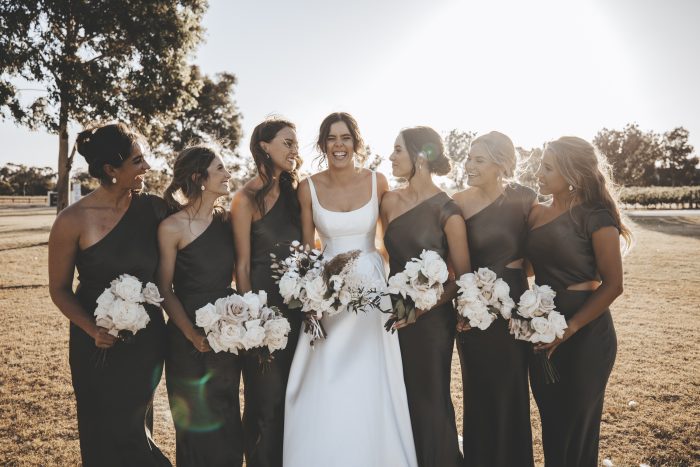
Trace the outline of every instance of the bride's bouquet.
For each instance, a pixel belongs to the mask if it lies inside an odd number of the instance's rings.
[[[512,317],[510,321],[510,333],[517,339],[535,343],[551,343],[557,338],[562,338],[567,327],[566,321],[563,315],[556,311],[554,301],[556,294],[548,285],[539,286],[533,285],[531,289],[524,292],[521,296],[518,304],[517,315]],[[538,354],[545,376],[545,383],[555,383],[559,381],[558,373],[544,351]]]
[[[423,250],[418,258],[413,258],[406,263],[404,270],[394,275],[388,279],[387,290],[392,300],[393,305],[392,316],[385,324],[385,330],[393,332],[393,325],[397,322],[405,319],[408,323],[416,322],[416,309],[428,310],[435,306],[445,290],[443,286],[450,275],[446,264],[439,254],[431,250]]]
[[[327,336],[321,322],[323,316],[331,316],[348,311],[367,311],[369,307],[379,309],[382,295],[377,289],[369,286],[365,280],[355,272],[355,264],[361,253],[359,249],[336,255],[331,260],[325,260],[321,251],[303,246],[297,241],[293,241],[290,247],[291,255],[281,261],[272,253],[272,277],[278,280],[281,296],[290,309],[300,308],[305,314],[305,331],[311,335],[311,346],[317,340]]]
[[[485,330],[500,316],[506,320],[510,320],[512,309],[516,306],[510,295],[510,289],[507,283],[502,279],[497,277],[496,273],[488,268],[479,268],[476,273],[469,273],[462,275],[456,283],[459,288],[456,303],[457,312],[463,317],[467,318],[471,327]]]
[[[258,293],[248,292],[243,295],[234,294],[217,299],[213,304],[209,303],[195,311],[196,317],[195,324],[203,329],[206,334],[208,342],[214,352],[226,351],[238,355],[239,351],[244,350],[253,353],[257,353],[261,362],[270,362],[274,357],[273,352],[286,347],[291,326],[288,321],[276,307],[267,307],[267,292],[262,291]]]
[[[159,306],[163,299],[160,295],[157,286],[149,281],[145,286],[136,278],[128,274],[122,274],[111,282],[110,287],[106,288],[102,294],[96,299],[97,306],[94,312],[96,319],[96,324],[101,327],[106,328],[109,334],[117,337],[122,341],[129,342],[138,331],[145,328],[150,323],[150,318],[143,304],[149,304]]]

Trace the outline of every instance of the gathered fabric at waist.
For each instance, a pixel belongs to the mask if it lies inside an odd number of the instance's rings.
[[[375,237],[374,232],[370,234],[354,235],[329,238],[322,237],[321,239],[324,246],[324,256],[329,258],[341,253],[359,249],[364,253],[376,252],[375,241],[374,243]]]

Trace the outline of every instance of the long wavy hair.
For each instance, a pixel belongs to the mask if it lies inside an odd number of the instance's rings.
[[[553,164],[572,189],[573,198],[578,199],[580,203],[586,206],[602,206],[610,212],[619,227],[620,234],[624,241],[624,251],[632,247],[634,239],[632,232],[622,219],[617,200],[617,190],[612,180],[612,174],[611,167],[606,158],[598,152],[592,144],[582,138],[566,136],[546,144],[543,154],[549,152],[553,157]]]
[[[186,148],[179,153],[173,165],[173,178],[163,194],[163,198],[173,212],[179,211],[201,199],[202,194],[201,184],[208,179],[208,169],[215,157],[219,155],[216,149],[209,145],[194,145]],[[215,206],[215,214],[222,214],[225,210],[219,206]],[[176,193],[184,199],[184,203],[176,200]]]
[[[256,126],[251,135],[250,148],[258,174],[262,181],[262,187],[254,192],[253,197],[261,216],[266,213],[265,198],[272,188],[275,182],[274,177],[274,162],[263,149],[260,142],[270,143],[282,129],[289,128],[296,131],[295,125],[290,121],[277,117],[273,117],[265,120]],[[291,208],[289,213],[293,221],[298,224],[300,220],[300,207],[296,192],[299,181],[299,169],[303,161],[298,152],[295,158],[296,164],[293,171],[282,171],[279,176],[280,196],[283,196]]]
[[[316,143],[316,147],[320,154],[315,158],[320,166],[327,158],[326,149],[326,142],[330,133],[331,126],[335,123],[340,122],[344,122],[347,126],[353,140],[353,150],[355,155],[355,159],[362,167],[367,159],[367,154],[365,144],[360,132],[358,123],[353,116],[346,112],[334,112],[327,116],[322,122],[319,129],[319,135]]]

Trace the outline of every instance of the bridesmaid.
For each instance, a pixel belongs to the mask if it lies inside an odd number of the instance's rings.
[[[145,282],[153,282],[158,260],[156,234],[159,222],[168,214],[164,201],[156,196],[135,193],[143,188],[143,176],[150,167],[142,154],[146,147],[142,137],[123,123],[117,123],[86,130],[79,134],[76,142],[78,151],[88,162],[90,174],[100,180],[100,187],[61,212],[54,223],[49,240],[49,287],[52,300],[64,315],[70,319],[69,361],[76,400],[82,462],[84,466],[170,466],[169,462],[151,439],[153,394],[161,378],[166,342],[164,317],[159,307],[145,305],[151,319],[146,328],[138,332],[131,343],[120,342],[96,324],[93,316],[97,297],[121,274],[130,274]],[[79,284],[75,292],[71,288],[76,267],[79,275]],[[98,352],[106,352],[105,365],[97,364]]]
[[[288,310],[271,275],[271,252],[282,258],[289,254],[289,245],[294,240],[301,240],[300,210],[297,198],[298,169],[302,162],[298,154],[298,145],[294,123],[274,117],[261,123],[253,130],[250,147],[258,172],[257,176],[246,184],[234,197],[231,208],[236,249],[236,283],[239,293],[266,290],[269,305],[277,306],[291,323],[291,330],[286,348],[275,352],[273,361],[262,369],[257,357],[243,357],[243,373],[245,392],[245,407],[243,419],[246,460],[248,466],[281,466],[284,428],[284,407],[286,387],[301,325],[301,313]]]
[[[434,130],[428,127],[416,127],[402,130],[396,139],[391,158],[393,176],[409,180],[406,187],[386,193],[382,201],[380,212],[385,231],[384,242],[389,256],[390,276],[402,271],[407,261],[420,255],[423,249],[435,251],[450,265],[455,275],[459,276],[469,270],[469,256],[465,226],[459,208],[446,193],[440,190],[432,180],[432,174],[444,175],[450,172],[450,163],[445,155],[442,140]],[[395,325],[398,331],[403,364],[403,371],[418,462],[420,467],[440,467],[459,466],[463,461],[459,450],[455,416],[450,393],[451,364],[456,328],[456,315],[451,302],[458,288],[451,279],[445,287],[445,292],[435,307],[430,310],[417,310],[415,323],[400,322]]]
[[[516,341],[509,333],[507,320],[497,318],[487,330],[469,329],[468,321],[460,317],[460,328],[466,331],[459,334],[457,344],[462,370],[463,392],[463,449],[466,467],[498,467],[533,466],[528,377],[528,363],[529,345],[523,341]],[[469,247],[472,271],[487,267],[509,284],[511,298],[517,303],[521,295],[529,286],[523,267],[525,243],[528,228],[527,219],[536,198],[534,191],[519,184],[505,182],[514,178],[517,161],[515,149],[511,140],[504,134],[493,131],[477,138],[472,142],[466,164],[469,188],[454,195],[455,202],[460,206],[469,234]]]
[[[166,360],[166,380],[170,405],[176,431],[176,462],[178,466],[241,466],[243,456],[243,437],[239,401],[241,357],[227,352],[215,353],[211,351],[203,331],[195,326],[195,313],[197,309],[231,293],[234,263],[234,249],[228,212],[215,205],[217,199],[228,194],[230,175],[216,151],[206,146],[193,146],[184,150],[178,155],[173,168],[173,178],[163,197],[176,213],[164,220],[158,230],[161,259],[158,274],[158,286],[164,298],[164,308],[169,317],[168,326],[168,354]],[[176,192],[186,200],[182,205],[175,198]]]
[[[609,306],[623,292],[623,276],[620,246],[620,235],[628,246],[632,239],[630,230],[622,223],[616,202],[609,189],[609,172],[607,163],[587,141],[575,137],[563,137],[546,145],[537,175],[540,193],[553,196],[550,203],[535,205],[530,214],[530,229],[525,253],[533,266],[537,284],[551,286],[557,294],[555,300],[556,307],[567,319],[568,327],[563,337],[550,344],[536,346],[536,351],[546,351],[561,376],[558,384],[545,384],[541,367],[532,359],[530,366],[531,387],[540,412],[546,466],[597,466],[600,424],[606,385],[616,357],[617,341]]]

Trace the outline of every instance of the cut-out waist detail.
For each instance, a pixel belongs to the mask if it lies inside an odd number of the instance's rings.
[[[572,284],[566,287],[566,290],[575,291],[594,291],[598,289],[602,282],[591,280],[593,281],[588,281]]]

